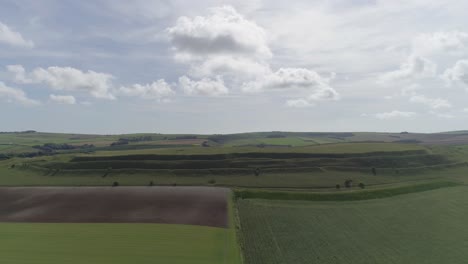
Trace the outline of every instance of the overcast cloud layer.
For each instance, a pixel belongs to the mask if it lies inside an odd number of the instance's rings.
[[[59,132],[106,133],[150,132],[173,133],[220,133],[281,130],[286,131],[404,131],[429,132],[467,129],[468,113],[468,21],[464,10],[468,10],[468,2],[455,0],[410,0],[380,1],[376,0],[288,1],[219,1],[211,0],[195,1],[107,0],[85,1],[64,1],[2,0],[0,7],[0,131],[26,130],[30,129]]]

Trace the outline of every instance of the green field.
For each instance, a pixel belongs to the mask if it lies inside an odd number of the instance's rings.
[[[465,263],[468,256],[468,228],[466,224],[468,217],[468,187],[462,186],[402,195],[389,198],[359,201],[323,202],[299,201],[283,201],[247,199],[237,201],[241,227],[241,240],[246,264],[279,263],[285,264],[290,263],[373,263]]]
[[[211,264],[240,264],[240,257],[238,253],[234,233],[231,229],[196,226],[157,224],[84,224],[0,223],[0,253],[1,263],[16,264],[42,264],[63,263],[74,264],[97,263],[101,264],[156,263],[165,263],[184,264],[188,263]]]

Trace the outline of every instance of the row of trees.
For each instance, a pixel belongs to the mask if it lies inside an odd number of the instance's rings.
[[[90,149],[96,147],[92,144],[76,145],[72,145],[64,143],[60,144],[54,143],[46,143],[42,145],[36,145],[32,147],[34,148],[44,152],[53,152],[57,150],[64,150],[83,149]]]
[[[133,137],[130,137],[120,138],[116,141],[110,144],[112,145],[109,146],[113,146],[126,145],[132,142],[139,142],[152,141],[155,139],[151,136],[137,136]]]
[[[118,141],[137,142],[150,141],[153,141],[153,137],[151,136],[136,136],[134,137],[119,138]]]
[[[118,181],[114,181],[112,184],[112,187],[116,187],[120,186],[119,182]],[[152,181],[150,181],[148,185],[149,186],[155,186],[155,183]],[[217,181],[212,180],[208,183],[213,184],[217,183],[215,182]],[[177,184],[175,183],[173,183],[172,186],[177,186]],[[212,181],[214,182],[211,182]]]
[[[347,188],[349,188],[353,187],[353,180],[349,179],[344,182],[344,186]],[[358,186],[362,189],[366,188],[365,187],[365,184],[361,182]],[[341,187],[341,185],[340,184],[336,184],[336,189],[340,189]]]

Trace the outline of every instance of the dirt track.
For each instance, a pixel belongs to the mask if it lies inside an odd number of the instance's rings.
[[[155,187],[4,187],[0,188],[0,222],[51,222],[74,223],[160,223],[183,224],[223,227],[227,227],[227,202],[229,190],[224,188],[196,187]]]

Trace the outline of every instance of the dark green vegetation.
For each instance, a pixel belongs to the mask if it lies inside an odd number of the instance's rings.
[[[388,198],[357,201],[324,202],[245,199],[237,200],[241,227],[240,238],[246,264],[303,263],[358,263],[362,264],[371,263],[465,263],[468,256],[466,249],[468,245],[468,227],[466,223],[468,219],[468,187],[462,186],[396,196]]]
[[[240,256],[238,252],[234,231],[230,229],[198,226],[155,224],[67,224],[15,223],[0,223],[0,254],[2,263],[15,264],[42,264],[65,263],[73,264],[92,263],[108,264],[149,263],[165,263],[184,264],[188,263],[211,264],[225,263],[230,264],[240,264]]]

